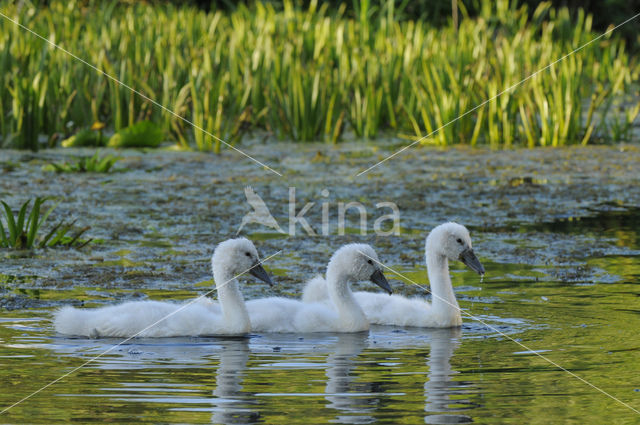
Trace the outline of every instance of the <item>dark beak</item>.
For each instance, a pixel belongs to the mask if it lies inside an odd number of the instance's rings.
[[[377,285],[386,291],[390,295],[392,294],[392,290],[387,280],[383,274],[381,270],[377,270],[370,276],[370,280]]]
[[[250,274],[259,279],[263,281],[273,287],[273,283],[265,270],[262,266],[261,263],[257,262],[249,271]]]
[[[485,270],[483,266],[478,259],[472,249],[466,249],[459,255],[459,260],[472,270],[476,272],[481,275],[485,275]]]

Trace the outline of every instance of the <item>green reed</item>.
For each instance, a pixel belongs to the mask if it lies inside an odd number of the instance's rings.
[[[637,97],[628,100],[628,93],[637,85],[640,68],[614,33],[596,42],[451,124],[457,117],[595,37],[590,16],[541,3],[532,14],[512,0],[485,1],[479,17],[469,18],[463,8],[458,30],[451,26],[435,28],[424,22],[397,19],[391,0],[374,9],[369,1],[356,2],[354,18],[347,17],[345,6],[334,9],[313,0],[306,9],[286,0],[282,10],[276,10],[272,4],[257,2],[248,7],[240,4],[234,12],[205,12],[189,7],[142,3],[97,3],[53,0],[46,8],[19,7],[10,2],[0,2],[0,10],[221,139],[233,143],[255,130],[284,139],[337,141],[346,136],[368,139],[391,134],[414,140],[445,126],[423,143],[486,145],[498,148],[517,145],[548,146],[628,139],[640,106]],[[39,139],[57,140],[100,120],[115,132],[141,121],[151,121],[182,148],[220,151],[220,142],[5,20],[0,33],[0,135],[2,146],[37,149]]]
[[[41,215],[42,204],[49,198],[36,197],[33,201],[33,207],[28,211],[31,200],[24,201],[16,215],[6,202],[0,201],[2,208],[0,215],[0,248],[27,249],[62,246],[80,248],[87,244],[92,240],[80,240],[80,236],[87,231],[89,227],[73,231],[75,221],[70,222],[62,221],[51,227],[46,234],[39,235],[41,228],[58,204],[52,206]]]
[[[110,155],[101,156],[99,151],[95,151],[97,152],[92,156],[75,158],[73,161],[53,162],[44,166],[43,169],[47,171],[53,171],[59,173],[108,173],[113,170],[113,167],[120,158]]]

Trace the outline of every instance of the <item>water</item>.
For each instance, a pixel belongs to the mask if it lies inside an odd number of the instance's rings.
[[[346,145],[334,151],[322,145],[255,147],[251,151],[286,172],[283,181],[228,153],[220,157],[195,153],[125,152],[119,166],[130,170],[104,176],[50,175],[39,170],[46,160],[68,155],[64,150],[30,154],[0,150],[0,161],[13,161],[15,168],[1,175],[0,197],[15,204],[28,196],[56,194],[62,198],[54,219],[73,215],[99,242],[80,250],[49,250],[21,253],[2,252],[0,268],[0,410],[66,374],[70,374],[0,416],[1,422],[292,423],[640,423],[640,416],[621,403],[640,410],[640,347],[637,336],[640,325],[639,151],[631,147],[522,151],[416,150],[361,180],[348,177],[381,157],[380,150]],[[233,339],[205,338],[135,339],[118,346],[119,339],[71,339],[55,334],[50,321],[52,310],[67,303],[92,307],[135,299],[189,299],[212,288],[208,259],[214,242],[233,236],[248,208],[242,191],[249,184],[261,195],[280,224],[285,227],[290,185],[296,187],[298,210],[307,202],[316,202],[308,221],[318,230],[324,189],[328,190],[333,215],[337,201],[396,202],[402,214],[402,234],[390,237],[362,236],[352,231],[340,237],[332,215],[331,236],[285,236],[253,224],[246,230],[264,256],[284,249],[265,266],[275,277],[275,289],[244,279],[247,299],[267,295],[299,295],[301,281],[320,271],[332,250],[351,240],[374,244],[382,261],[423,286],[428,286],[423,263],[423,238],[430,227],[451,218],[470,226],[475,250],[488,271],[483,280],[459,264],[452,264],[452,280],[465,315],[462,329],[429,330],[375,327],[368,333],[344,335],[255,335]],[[396,292],[425,296],[424,290],[387,273]],[[592,384],[596,389],[558,368],[557,364]],[[328,161],[311,161],[320,149]]]

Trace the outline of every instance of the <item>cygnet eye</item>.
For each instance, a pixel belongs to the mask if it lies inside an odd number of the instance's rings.
[[[366,262],[369,264],[373,264],[372,260],[370,259]]]
[[[463,243],[462,239],[461,238],[457,238],[456,240],[458,244],[462,245]]]
[[[249,252],[245,252],[245,254],[247,257],[251,257],[251,254]]]

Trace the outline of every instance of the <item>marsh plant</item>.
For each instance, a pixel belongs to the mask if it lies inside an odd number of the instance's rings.
[[[99,147],[104,145],[103,130],[106,124],[96,120],[90,128],[80,129],[77,133],[62,141],[61,144],[64,147],[84,147],[95,146]]]
[[[153,148],[158,147],[164,138],[164,132],[159,126],[149,121],[140,121],[116,132],[108,141],[107,146],[115,148],[140,148],[149,147]]]
[[[89,128],[85,128],[79,130],[79,131],[61,142],[61,147],[96,147],[103,146],[101,135],[96,131]]]
[[[53,0],[40,9],[28,2],[5,2],[3,12],[217,137],[233,142],[254,129],[286,139],[336,141],[345,136],[367,139],[391,134],[413,140],[435,130],[595,38],[591,17],[581,10],[555,9],[543,1],[532,11],[510,0],[482,1],[478,17],[470,18],[462,7],[459,26],[434,27],[424,22],[398,18],[393,0],[374,6],[363,0],[352,17],[344,4],[333,8],[328,3],[283,1],[282,9],[261,1],[238,5],[234,10],[205,12],[192,7],[153,2],[94,2]],[[629,138],[631,125],[638,115],[638,97],[633,95],[639,72],[638,63],[628,54],[624,43],[615,32],[591,44],[482,107],[441,129],[424,142],[438,144],[486,144],[496,148],[515,145],[554,146]],[[219,151],[221,143],[142,97],[7,21],[0,35],[0,136],[4,145],[36,149],[38,136],[64,133],[68,121],[84,127],[101,120],[116,132],[140,121],[152,121],[182,148]],[[113,144],[128,146],[127,140],[140,139],[134,134],[122,134]]]
[[[115,148],[144,148],[148,147],[153,148],[158,147],[160,143],[164,140],[164,132],[160,126],[149,121],[140,121],[120,129],[107,140],[103,135],[103,131],[105,124],[101,122],[96,122],[89,128],[83,128],[73,135],[61,142],[62,147],[87,147],[92,146],[96,147],[107,146]]]
[[[25,201],[16,215],[5,201],[0,201],[3,209],[0,215],[0,248],[9,248],[18,250],[59,246],[80,248],[92,241],[79,239],[90,227],[74,230],[75,220],[70,222],[62,221],[50,228],[46,234],[41,234],[43,226],[52,212],[59,204],[55,204],[41,214],[42,204],[49,198],[37,197],[33,200],[33,205],[30,211],[27,211],[32,200]]]
[[[100,156],[100,152],[98,150],[93,156],[76,158],[70,162],[53,162],[43,167],[44,170],[49,171],[54,171],[60,173],[64,172],[69,173],[80,173],[84,172],[93,173],[108,173],[113,171],[113,166],[120,158],[110,155]]]

